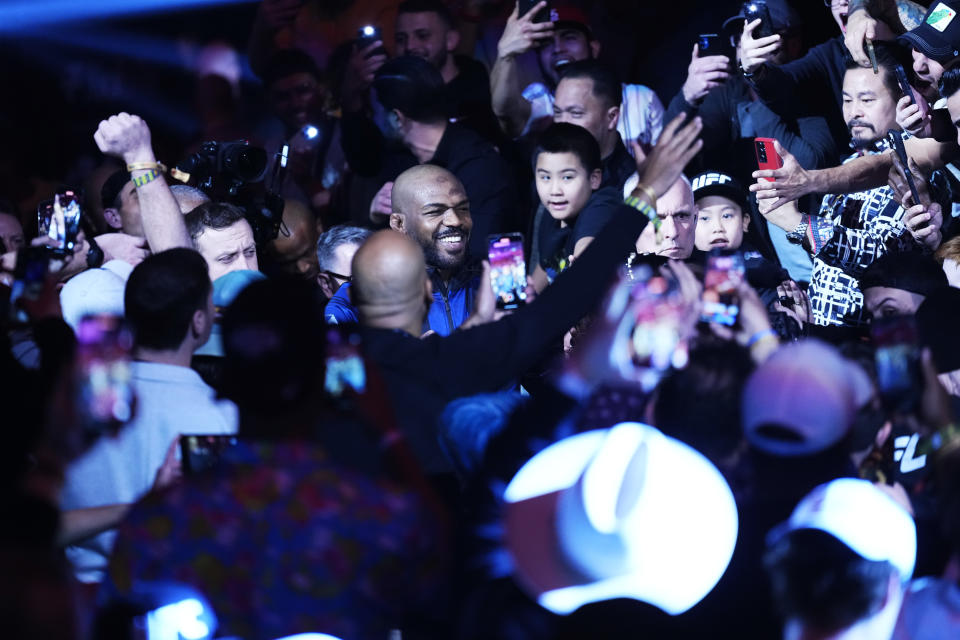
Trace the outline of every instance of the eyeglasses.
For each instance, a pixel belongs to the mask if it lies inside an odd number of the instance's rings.
[[[345,282],[352,282],[352,276],[343,275],[338,273],[327,270],[323,270],[320,272],[330,276],[336,279],[341,280]]]
[[[849,6],[849,0],[824,0],[824,5],[828,8],[832,8],[838,6]]]

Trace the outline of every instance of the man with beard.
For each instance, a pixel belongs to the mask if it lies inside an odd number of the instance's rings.
[[[467,259],[467,247],[473,226],[470,210],[470,202],[462,183],[449,171],[437,166],[425,164],[414,167],[402,173],[394,183],[391,196],[394,210],[389,219],[390,227],[412,238],[422,248],[431,283],[433,300],[422,329],[446,336],[468,321],[474,306],[474,297],[483,271],[478,264]],[[339,289],[326,307],[325,314],[329,321],[331,314],[338,324],[358,321],[357,312],[351,303],[350,282]]]
[[[872,263],[886,253],[901,251],[921,251],[921,246],[908,230],[909,216],[896,200],[894,192],[889,186],[848,194],[826,194],[818,215],[800,213],[795,200],[770,211],[773,200],[760,200],[760,209],[769,221],[786,230],[788,239],[804,247],[812,255],[814,264],[808,292],[814,324],[859,326],[867,323],[868,315],[857,280]],[[901,95],[894,71],[897,61],[890,49],[878,43],[876,49],[879,73],[860,67],[853,61],[848,62],[843,84],[843,112],[855,151],[848,162],[864,155],[885,153],[890,147],[885,134],[890,129],[900,129],[896,123],[896,104]],[[778,144],[777,149],[786,163],[794,163],[795,159]]]
[[[498,45],[497,59],[491,72],[491,91],[494,111],[504,131],[510,138],[541,131],[553,121],[555,94],[563,66],[570,63],[598,57],[601,45],[587,25],[587,18],[579,8],[561,5],[551,9],[551,21],[535,22],[536,14],[547,5],[542,1],[521,17],[516,8],[511,15]],[[632,155],[632,141],[638,142],[645,151],[649,150],[658,138],[663,126],[663,106],[654,91],[642,85],[623,84],[618,132]],[[537,57],[544,83],[533,83],[525,88],[521,87],[518,57],[533,49],[537,49]]]

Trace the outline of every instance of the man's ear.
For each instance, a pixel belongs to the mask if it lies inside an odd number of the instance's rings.
[[[320,272],[317,276],[317,283],[322,292],[328,299],[332,297],[335,292],[331,290],[332,286],[330,282],[330,278],[327,274]]]
[[[748,230],[750,222],[750,215],[746,212],[742,212],[742,229],[745,234]]]
[[[207,333],[212,322],[213,322],[213,318],[208,315],[205,309],[197,309],[194,313],[191,319],[191,325],[190,329],[194,338],[199,338]]]
[[[612,107],[608,110],[606,115],[608,120],[607,124],[607,128],[610,132],[616,129],[619,121],[620,113],[620,106],[615,106],[617,107]]]
[[[389,227],[393,230],[401,233],[405,233],[404,216],[400,213],[395,212],[390,214],[389,219]]]
[[[449,29],[446,34],[445,44],[447,52],[451,54],[456,50],[460,43],[461,39],[461,35],[459,31],[454,29]]]
[[[399,133],[403,127],[405,119],[402,113],[396,109],[388,111],[386,115],[389,126]]]
[[[117,209],[112,207],[108,207],[103,210],[103,214],[106,224],[117,231],[122,229],[122,220]]]
[[[602,173],[601,169],[596,169],[591,172],[590,177],[590,185],[592,190],[595,191],[600,188],[602,180]]]
[[[601,47],[601,43],[597,40],[591,40],[589,44],[592,54],[592,58],[597,58],[600,52]]]

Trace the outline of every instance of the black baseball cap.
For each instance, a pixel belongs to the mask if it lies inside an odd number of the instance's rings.
[[[945,66],[951,62],[960,55],[960,20],[957,16],[960,8],[960,1],[956,0],[935,2],[928,11],[920,25],[900,36],[898,40],[907,44],[927,57]]]
[[[691,184],[695,201],[708,196],[714,195],[724,197],[736,203],[744,214],[748,213],[747,201],[744,187],[731,176],[720,172],[710,171],[698,174],[691,180]]]

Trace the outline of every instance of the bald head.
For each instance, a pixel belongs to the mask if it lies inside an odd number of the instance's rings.
[[[404,172],[395,180],[391,195],[393,212],[390,217],[390,227],[416,240],[424,253],[427,265],[440,270],[455,270],[462,265],[467,256],[467,249],[472,225],[467,194],[460,180],[448,170],[432,165],[418,165]]]
[[[696,208],[691,185],[685,177],[681,176],[668,190],[657,199],[656,208],[657,214],[661,221],[660,234],[657,238],[653,224],[646,226],[637,243],[638,252],[642,254],[654,254],[669,258],[685,260],[690,257],[695,246],[696,220]]]
[[[386,328],[406,328],[410,326],[420,327],[431,301],[429,280],[427,276],[423,254],[419,246],[409,238],[391,229],[374,233],[357,251],[353,258],[351,295],[363,324]]]
[[[310,282],[315,282],[319,270],[316,252],[316,245],[318,236],[315,216],[304,203],[287,198],[282,215],[283,224],[277,237],[269,243],[267,252],[272,261],[279,270],[287,274],[301,277]]]

